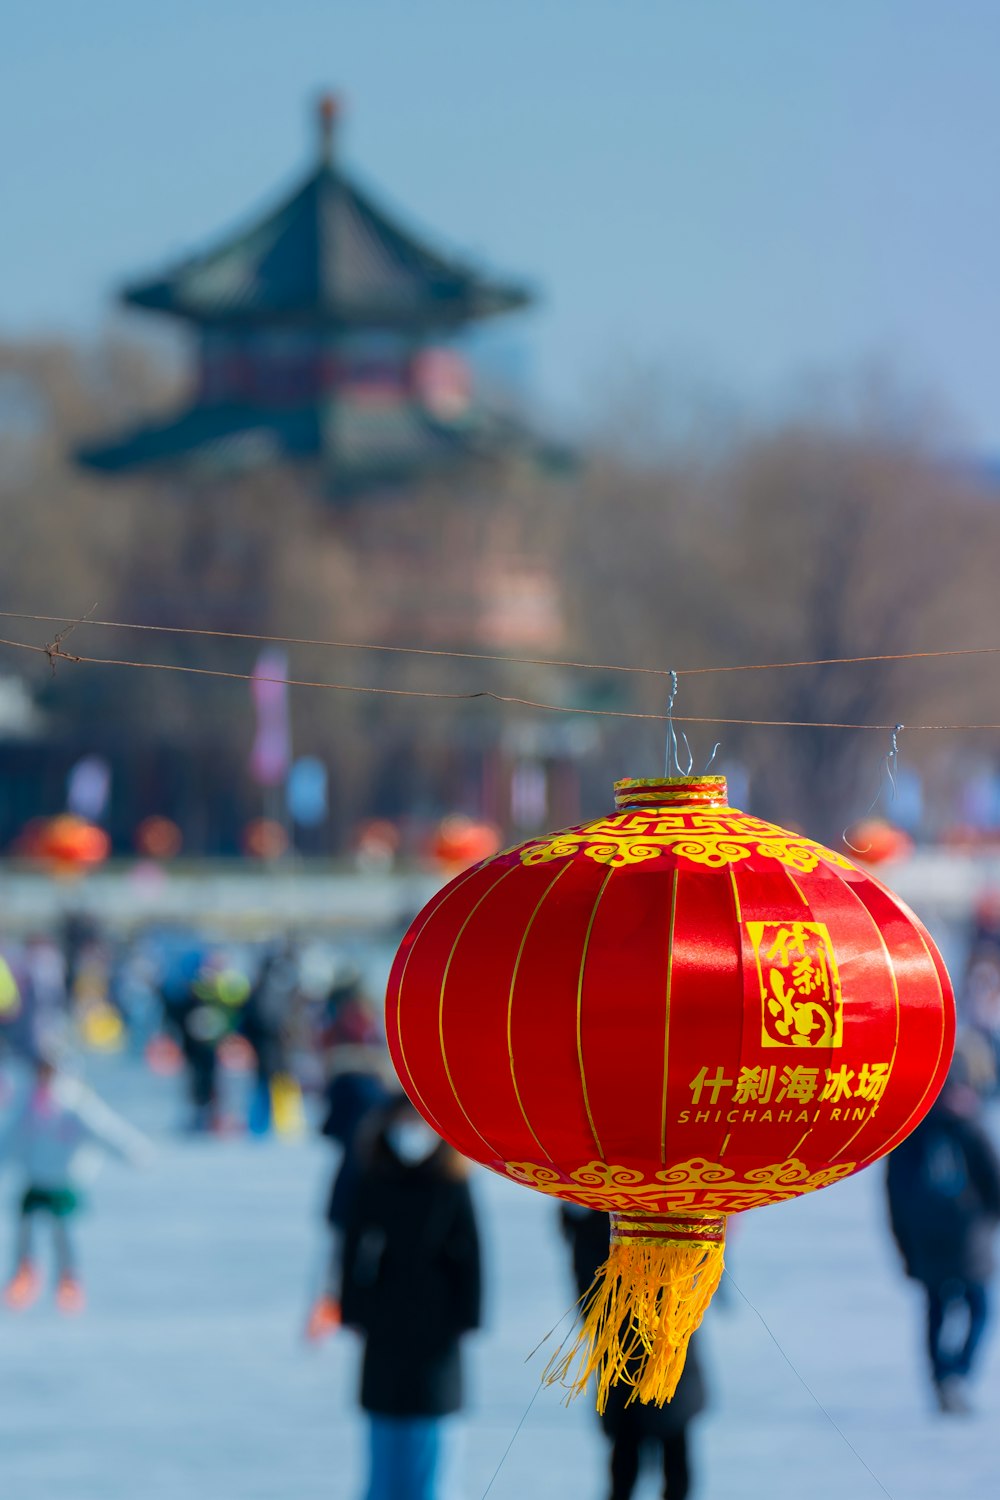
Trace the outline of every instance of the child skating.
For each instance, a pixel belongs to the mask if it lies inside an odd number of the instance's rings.
[[[18,1207],[15,1271],[5,1290],[4,1301],[13,1310],[25,1310],[37,1300],[41,1289],[41,1277],[34,1258],[37,1221],[42,1216],[51,1222],[55,1254],[57,1307],[67,1315],[83,1312],[86,1299],[77,1272],[69,1226],[80,1204],[79,1186],[88,1155],[98,1148],[137,1166],[147,1160],[152,1150],[146,1138],[110,1109],[80,1081],[60,1073],[51,1057],[37,1058],[31,1087],[9,1121],[0,1141],[0,1165],[10,1162],[22,1173],[23,1188]]]

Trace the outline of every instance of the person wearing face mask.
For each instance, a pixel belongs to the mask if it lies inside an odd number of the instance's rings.
[[[369,1474],[364,1500],[441,1500],[450,1434],[449,1418],[463,1405],[461,1338],[480,1325],[481,1275],[478,1229],[464,1161],[430,1129],[404,1097],[398,1097],[372,1120],[346,1225],[342,1280],[342,1319],[364,1339],[360,1402],[369,1419]]]

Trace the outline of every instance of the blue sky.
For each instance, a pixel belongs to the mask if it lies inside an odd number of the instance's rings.
[[[371,185],[437,240],[537,283],[545,299],[525,327],[538,394],[555,412],[580,413],[625,366],[719,385],[755,409],[789,400],[810,374],[884,360],[909,382],[937,393],[958,418],[965,442],[1000,452],[998,208],[1000,5],[994,0],[500,0],[179,0],[153,7],[126,0],[6,0],[0,56],[0,186],[4,216],[0,334],[93,329],[106,314],[115,284],[199,245],[283,189],[309,162],[309,98],[329,84],[348,97],[345,155]]]

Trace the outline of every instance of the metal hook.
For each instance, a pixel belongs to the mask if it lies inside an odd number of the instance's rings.
[[[678,748],[677,736],[673,721],[673,710],[678,690],[678,672],[674,669],[669,669],[670,687],[666,716],[667,734],[664,769],[664,777],[669,778],[671,774],[671,758],[679,775]]]
[[[667,734],[664,773],[666,779],[673,773],[679,776],[689,777],[693,774],[694,755],[687,735],[682,729],[680,736],[686,750],[686,764],[682,766],[679,756],[679,738],[673,720],[673,711],[678,689],[678,672],[674,669],[669,669],[670,687],[666,716]],[[720,747],[721,742],[717,742],[706,766],[707,771]]]
[[[899,754],[898,737],[905,727],[902,723],[897,723],[891,731],[889,750],[879,760],[878,781],[874,797],[861,816],[865,818],[874,810],[881,797],[884,775],[890,784],[892,800],[895,800],[897,792],[896,776],[898,772],[898,760]],[[864,855],[871,850],[871,844],[862,849],[852,843],[845,828],[842,834],[843,842],[856,853]]]

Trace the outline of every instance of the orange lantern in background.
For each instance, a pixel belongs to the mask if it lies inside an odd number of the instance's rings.
[[[493,824],[477,822],[462,814],[452,814],[442,819],[435,832],[431,847],[434,859],[441,865],[452,868],[456,872],[482,860],[498,851],[501,844],[501,834]]]
[[[721,1276],[726,1216],[824,1187],[864,1167],[897,1145],[928,1111],[946,1075],[954,1045],[954,1002],[944,964],[922,925],[886,887],[834,851],[728,806],[723,776],[618,782],[615,815],[524,843],[480,863],[440,891],[411,925],[395,959],[387,994],[387,1031],[393,1062],[409,1097],[435,1130],[469,1158],[543,1193],[611,1212],[613,1248],[584,1307],[584,1325],[575,1346],[549,1363],[548,1377],[580,1390],[595,1370],[601,1411],[612,1381],[626,1381],[643,1402],[671,1398],[689,1341]]]
[[[907,833],[882,819],[871,818],[863,820],[849,828],[844,836],[844,840],[853,857],[872,865],[907,857],[913,851],[913,841]]]
[[[266,818],[258,818],[248,823],[244,829],[243,846],[246,855],[264,860],[280,859],[288,851],[289,839],[287,831],[277,820]]]
[[[142,820],[136,828],[134,838],[137,851],[145,857],[157,860],[168,860],[179,854],[183,845],[183,836],[177,824],[170,819],[159,815],[150,815]]]
[[[32,858],[48,861],[59,871],[75,871],[103,863],[110,851],[110,839],[103,829],[76,814],[64,813],[28,824],[18,841],[18,851]]]

